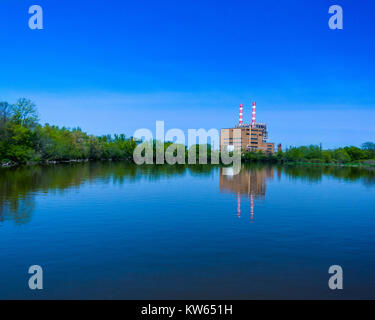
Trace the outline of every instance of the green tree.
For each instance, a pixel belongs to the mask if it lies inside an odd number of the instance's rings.
[[[323,151],[322,152],[322,158],[324,163],[328,163],[332,162],[332,156],[330,151],[329,150],[325,150]]]
[[[375,159],[375,143],[371,142],[367,142],[362,145],[362,148],[366,155],[366,159]]]
[[[375,151],[375,143],[371,142],[366,142],[362,144],[362,149],[367,150]]]
[[[33,141],[32,134],[31,130],[20,125],[16,123],[7,123],[7,134],[8,138],[2,141],[0,147],[3,158],[22,163],[27,161],[31,159],[34,153],[32,140]]]
[[[344,149],[353,161],[359,160],[366,159],[366,153],[362,150],[359,148],[352,146],[348,147],[345,147]]]
[[[337,162],[342,163],[346,163],[351,161],[351,159],[349,155],[344,149],[340,148],[334,151],[334,158]]]

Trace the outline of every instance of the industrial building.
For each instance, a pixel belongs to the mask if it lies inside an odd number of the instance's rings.
[[[267,127],[265,123],[256,123],[256,105],[253,101],[252,112],[252,122],[248,124],[243,123],[243,104],[240,105],[239,122],[240,123],[233,128],[227,128],[221,129],[220,136],[220,149],[223,150],[224,148],[229,151],[237,150],[246,151],[262,151],[266,153],[274,154],[274,143],[267,142],[268,136]]]

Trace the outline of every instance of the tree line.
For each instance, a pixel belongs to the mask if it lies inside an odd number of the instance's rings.
[[[320,145],[314,145],[295,147],[290,147],[283,151],[279,151],[273,155],[268,155],[262,152],[246,152],[242,155],[242,159],[246,162],[267,162],[292,163],[300,162],[309,163],[345,164],[352,163],[359,163],[366,162],[369,164],[375,165],[375,161],[369,161],[371,160],[375,160],[375,143],[371,142],[367,142],[362,144],[361,148],[350,146],[340,148],[323,150]]]
[[[35,104],[26,98],[21,98],[14,105],[7,102],[0,102],[0,164],[7,166],[15,164],[69,161],[76,160],[121,160],[129,162],[133,162],[133,153],[140,141],[131,137],[127,138],[125,134],[106,135],[98,136],[90,135],[82,131],[79,127],[71,129],[47,124],[43,125],[40,124],[37,110]],[[151,141],[153,148],[153,159],[156,160],[156,155],[160,152],[158,140]],[[199,145],[194,145],[189,149],[199,157]],[[206,144],[206,150],[205,154],[210,160],[211,152],[211,146]],[[163,145],[164,153],[166,153],[169,146],[174,143],[166,141]],[[188,158],[188,148],[184,145],[180,145],[186,158]],[[172,155],[177,156],[176,149]]]
[[[14,105],[6,102],[0,102],[0,158],[1,164],[18,163],[37,163],[53,161],[90,160],[125,160],[132,163],[134,151],[139,142],[131,137],[127,138],[124,134],[96,136],[87,134],[79,128],[70,129],[47,124],[40,125],[36,107],[29,99],[21,98]],[[244,152],[241,159],[245,162],[277,162],[281,163],[300,162],[323,163],[356,163],[368,160],[375,159],[375,142],[365,142],[361,148],[351,146],[327,150],[323,150],[321,146],[314,145],[298,147],[290,147],[283,151],[279,151],[273,155],[260,152]],[[189,148],[199,159],[199,145],[194,145]],[[212,153],[211,146],[207,144],[205,154],[209,161]],[[155,159],[157,142],[153,141],[154,151],[153,155]],[[167,141],[164,145],[164,151],[173,143]],[[186,159],[189,154],[187,147],[183,146]]]
[[[0,102],[0,159],[2,163],[18,163],[52,161],[80,160],[84,159],[99,160],[111,159],[116,160],[131,160],[137,143],[133,138],[126,138],[125,134],[96,136],[87,134],[79,128],[70,129],[65,127],[60,127],[47,124],[41,126],[38,121],[38,114],[35,105],[28,99],[23,98],[18,100],[15,104],[10,104],[6,102]]]

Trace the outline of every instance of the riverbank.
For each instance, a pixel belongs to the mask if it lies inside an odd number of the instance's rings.
[[[319,162],[297,161],[279,161],[275,159],[268,160],[251,160],[253,161],[245,160],[242,161],[243,164],[269,164],[285,166],[319,166],[342,167],[354,167],[370,169],[375,169],[375,160],[367,160],[362,162],[344,163],[329,163]],[[134,164],[133,160],[127,159],[122,160],[104,159],[73,159],[69,160],[49,160],[37,162],[32,162],[20,163],[9,161],[11,162],[0,163],[0,168],[13,168],[23,166],[41,166],[63,164],[75,163],[96,162],[122,162],[130,164]],[[210,162],[207,164],[211,166]],[[159,165],[153,164],[157,167]],[[186,160],[186,166],[188,163]]]
[[[9,168],[22,166],[26,166],[45,165],[52,165],[66,163],[77,163],[88,162],[91,160],[87,159],[74,159],[70,160],[58,160],[60,161],[53,160],[49,160],[37,162],[32,162],[32,161],[24,163],[19,163],[11,161],[2,163],[0,163],[0,168]]]
[[[371,161],[366,161],[359,163],[327,163],[307,162],[284,162],[283,165],[296,165],[315,166],[325,166],[344,167],[351,167],[370,168],[375,168],[375,160],[369,160]]]

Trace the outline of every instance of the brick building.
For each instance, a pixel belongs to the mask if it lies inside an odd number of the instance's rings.
[[[240,119],[239,124],[232,128],[225,128],[221,129],[220,136],[220,148],[222,151],[225,147],[229,151],[237,150],[248,151],[261,151],[272,154],[275,152],[275,148],[274,143],[267,142],[268,136],[267,128],[266,124],[262,123],[255,123],[255,103],[253,103],[253,115],[251,124],[243,124],[242,117],[242,112],[243,108],[240,104]]]

